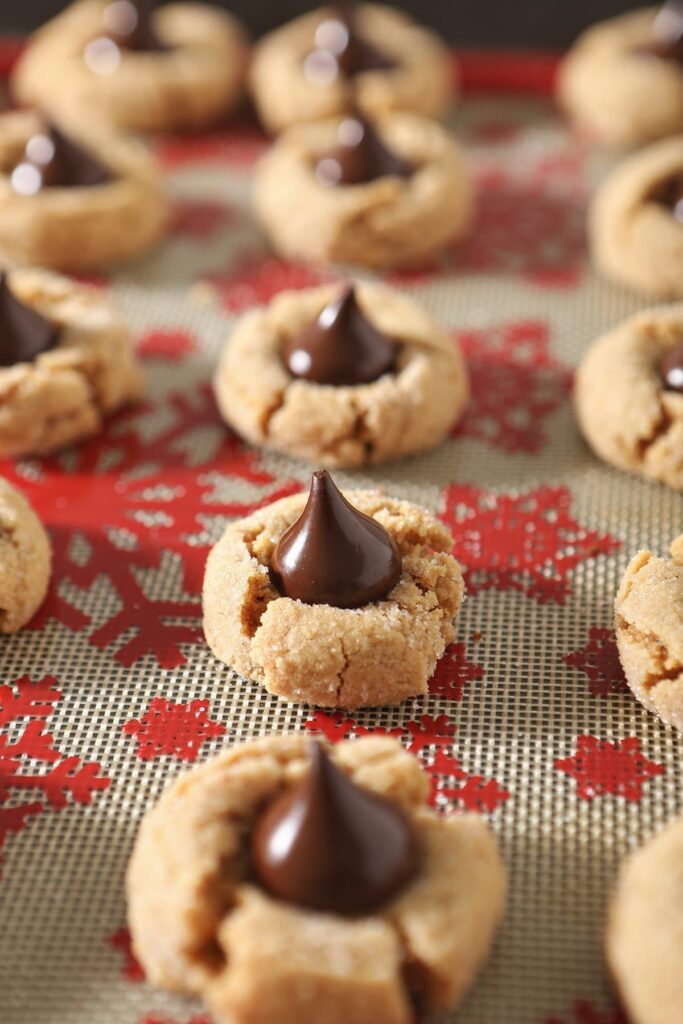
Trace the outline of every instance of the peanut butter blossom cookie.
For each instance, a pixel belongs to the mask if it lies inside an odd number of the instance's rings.
[[[6,634],[15,632],[21,628],[31,619],[42,603],[46,595],[51,571],[51,546],[45,529],[29,504],[21,494],[0,477],[0,633]]]
[[[431,448],[442,440],[462,415],[469,393],[466,369],[458,347],[416,303],[380,285],[365,283],[328,286],[306,291],[280,293],[267,308],[248,312],[238,323],[223,352],[214,382],[218,404],[226,421],[250,442],[310,460],[324,466],[357,466],[384,461]]]
[[[643,8],[595,25],[581,36],[561,66],[558,81],[558,94],[560,102],[578,126],[606,144],[614,146],[633,146],[665,136],[683,132],[683,6],[679,1],[664,3],[659,11],[654,7]]]
[[[202,997],[218,1024],[411,1024],[415,1001],[426,1010],[456,1008],[487,957],[503,911],[506,884],[505,869],[488,828],[476,814],[442,817],[427,808],[428,780],[416,760],[393,739],[369,738],[339,743],[333,750],[294,735],[274,736],[233,748],[175,782],[142,822],[127,877],[129,919],[135,953],[153,984]]]
[[[626,570],[615,602],[617,646],[628,683],[634,694],[648,710],[654,712],[667,723],[683,731],[683,535],[672,543],[670,559],[657,557],[647,550],[638,553]]]
[[[622,469],[633,471],[683,491],[683,468],[680,455],[683,445],[683,305],[650,309],[631,317],[594,343],[587,352],[578,370],[575,391],[575,404],[580,425],[586,439],[596,453],[606,461]]]
[[[627,285],[647,295],[664,298],[683,297],[683,135],[656,143],[623,161],[604,182],[594,197],[590,211],[589,226],[592,253],[598,269],[616,281]]]
[[[257,167],[253,205],[275,249],[285,256],[320,262],[337,262],[379,267],[417,264],[465,236],[471,224],[474,210],[474,187],[461,150],[453,136],[438,123],[413,113],[389,113],[376,120],[369,120],[357,110],[347,116],[295,126],[282,135]]]
[[[607,933],[607,960],[623,1006],[632,1024],[676,1024],[683,1019],[683,973],[680,966],[683,961],[683,818],[678,818],[629,858],[623,867],[609,917]]]
[[[460,566],[450,554],[454,541],[446,528],[422,508],[372,491],[353,491],[344,497],[326,471],[314,472],[310,494],[285,498],[229,526],[209,555],[204,582],[204,626],[207,642],[218,658],[243,675],[262,682],[269,691],[291,701],[346,708],[398,703],[407,698],[424,694],[437,661],[454,637],[453,621],[463,600],[464,586]]]
[[[246,38],[235,18],[223,10],[197,3],[171,3],[158,10],[147,0],[78,0],[31,37],[11,79],[13,95],[22,103],[60,113],[87,106],[120,127],[138,131],[155,131],[205,128],[234,109],[241,99],[247,60]]]
[[[387,5],[344,3],[340,2],[302,16],[266,36],[256,47],[250,75],[251,90],[261,121],[270,132],[277,133],[294,124],[348,113],[356,106],[372,116],[379,116],[393,110],[411,111],[429,116],[440,116],[446,112],[453,98],[455,74],[451,56],[433,33],[416,25],[404,14]]]
[[[156,163],[139,143],[124,138],[86,118],[77,123],[59,124],[36,112],[24,111],[0,115],[0,262],[6,265],[39,265],[72,273],[91,270],[138,256],[161,240],[169,222],[169,207]]]
[[[44,270],[21,269],[0,275],[0,458],[49,453],[95,433],[101,428],[104,418],[142,393],[142,375],[136,362],[129,330],[100,292]]]

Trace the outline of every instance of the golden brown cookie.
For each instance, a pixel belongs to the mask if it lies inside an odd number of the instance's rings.
[[[357,608],[343,608],[322,604],[307,604],[280,595],[268,574],[278,540],[301,514],[307,501],[304,494],[282,499],[229,526],[208,557],[203,590],[204,628],[207,642],[217,657],[243,675],[263,683],[269,691],[290,701],[348,708],[398,703],[408,698],[425,694],[436,663],[454,637],[453,621],[463,600],[464,586],[460,566],[450,554],[454,541],[445,526],[418,506],[371,491],[352,491],[345,495],[355,508],[378,521],[395,541],[403,561],[399,581],[384,598]]]
[[[88,45],[102,35],[107,0],[78,0],[33,35],[11,78],[14,97],[23,104],[41,107],[58,115],[88,105],[100,116],[125,129],[150,132],[206,128],[235,109],[242,97],[248,54],[245,34],[236,19],[225,11],[199,3],[172,3],[152,13],[152,26],[164,49],[159,52],[139,52],[123,48],[113,58],[108,50],[98,58],[86,52]]]
[[[375,127],[384,144],[415,170],[409,177],[385,175],[358,185],[331,185],[322,183],[316,175],[316,163],[337,147],[340,118],[295,126],[282,135],[257,168],[254,192],[254,207],[275,249],[284,256],[315,262],[335,262],[380,267],[417,264],[464,236],[471,225],[474,211],[474,187],[461,150],[453,136],[439,124],[417,114],[389,113],[378,120]]]
[[[560,103],[578,126],[600,141],[611,146],[632,146],[683,131],[683,71],[679,60],[667,59],[647,50],[656,42],[654,23],[658,8],[650,7],[631,12],[593,26],[581,35],[560,67],[557,92]]]
[[[655,556],[649,551],[642,551],[632,560],[625,573],[615,603],[617,643],[620,657],[629,686],[639,701],[668,724],[683,731],[683,535],[672,543],[670,559]]]
[[[22,302],[55,324],[58,330],[56,346],[38,355],[33,361],[0,367],[0,458],[49,453],[96,433],[101,429],[104,417],[140,395],[143,383],[141,372],[136,360],[129,331],[109,302],[99,291],[46,271],[23,269],[11,272],[8,278],[10,288]]]
[[[381,285],[360,282],[356,287],[359,305],[382,333],[394,341],[398,353],[395,369],[370,383],[336,386],[293,377],[282,360],[282,344],[313,322],[341,288],[337,285],[280,294],[265,308],[247,313],[237,324],[223,352],[214,382],[217,401],[226,422],[251,443],[307,459],[321,466],[357,466],[372,464],[426,450],[439,443],[463,413],[469,393],[467,373],[461,353],[455,344],[416,303]]]
[[[234,748],[176,780],[142,822],[127,875],[129,919],[135,951],[153,984],[183,992],[201,994],[219,1024],[395,1024],[408,1024],[412,1017],[408,994],[417,994],[428,1007],[456,1007],[487,957],[504,907],[505,870],[489,830],[479,817],[467,814],[444,819],[425,807],[429,783],[416,761],[393,739],[371,738],[342,742],[332,749],[333,760],[358,785],[401,806],[415,832],[419,849],[418,875],[389,902],[370,914],[347,918],[275,900],[248,877],[249,835],[264,807],[302,778],[308,765],[305,736],[272,736]]]
[[[21,494],[0,477],[0,633],[12,633],[22,628],[32,617],[42,603],[46,595],[51,572],[51,545],[44,527],[27,501]]]
[[[676,1024],[683,1019],[683,973],[680,966],[683,961],[683,817],[671,823],[658,835],[629,857],[622,868],[608,923],[606,944],[609,967],[631,1024]]]
[[[683,394],[666,386],[662,371],[665,360],[676,352],[683,337],[683,305],[648,310],[631,317],[592,344],[584,357],[577,373],[575,392],[575,405],[580,425],[586,439],[597,455],[619,468],[635,472],[683,490],[683,468],[680,457],[683,443]]]
[[[169,222],[170,209],[156,163],[143,146],[101,127],[89,119],[79,118],[77,122],[60,122],[60,126],[68,136],[96,158],[111,175],[111,179],[93,186],[47,187],[33,195],[19,194],[12,185],[11,173],[21,159],[28,141],[44,130],[45,121],[35,112],[20,111],[0,115],[0,264],[5,265],[38,265],[68,272],[88,271],[137,257],[161,240]]]
[[[589,215],[589,231],[592,254],[598,269],[611,278],[648,295],[664,298],[683,297],[683,225],[676,215],[678,201],[683,195],[683,136],[677,136],[654,144],[624,160],[604,181],[593,199]],[[683,207],[678,207],[680,217]]]
[[[261,120],[269,132],[277,133],[295,124],[341,115],[357,106],[371,116],[378,117],[394,110],[410,111],[427,116],[442,117],[452,102],[455,83],[455,66],[450,54],[433,33],[417,25],[403,13],[388,5],[362,4],[356,10],[354,28],[362,40],[393,66],[369,68],[351,75],[334,73],[334,61],[320,62],[320,68],[311,67],[310,56],[326,39],[324,26],[320,37],[320,26],[336,15],[333,7],[322,8],[297,18],[263,38],[256,46],[250,74],[251,91]]]

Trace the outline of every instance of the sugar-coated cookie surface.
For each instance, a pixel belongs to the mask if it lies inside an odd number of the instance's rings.
[[[24,105],[34,105],[58,114],[86,106],[123,129],[153,132],[205,128],[233,111],[242,98],[248,55],[246,36],[236,19],[226,11],[201,3],[171,3],[152,13],[152,25],[165,49],[161,52],[134,52],[122,49],[118,66],[96,74],[85,59],[85,48],[103,32],[103,16],[108,0],[76,0],[31,37],[13,73],[11,84],[14,97]]]
[[[578,39],[561,65],[558,80],[558,99],[578,127],[609,146],[633,146],[683,131],[683,70],[676,60],[667,60],[642,51],[653,42],[653,29],[657,8],[649,7],[627,13],[589,28]]]
[[[97,290],[44,270],[20,269],[9,273],[10,286],[22,301],[56,324],[59,332],[57,346],[30,361],[0,368],[0,457],[11,457],[50,453],[99,432],[106,416],[140,396],[143,388],[143,376],[135,356],[130,332],[108,300]]]
[[[679,818],[627,859],[622,869],[609,917],[606,942],[608,965],[631,1024],[678,1024],[683,1018],[683,888],[683,818]]]
[[[248,878],[248,834],[265,805],[302,776],[308,765],[306,736],[272,736],[233,748],[178,779],[143,820],[127,874],[129,920],[135,951],[152,983],[181,992],[201,994],[218,1024],[399,1024],[409,1024],[413,1016],[408,992],[416,993],[429,1008],[457,1006],[488,954],[505,905],[505,871],[493,838],[482,819],[472,814],[444,818],[427,809],[428,780],[416,761],[393,739],[371,738],[342,742],[330,751],[335,762],[355,783],[400,805],[412,825],[420,848],[418,876],[390,901],[371,914],[348,918],[274,900]]]
[[[384,176],[356,185],[326,185],[317,180],[315,163],[336,147],[339,118],[298,125],[283,133],[257,167],[253,197],[255,210],[276,250],[284,256],[322,263],[334,262],[380,267],[418,264],[466,235],[474,217],[474,187],[463,152],[454,137],[441,124],[416,114],[397,111],[380,117],[375,127],[384,144],[399,158],[415,168],[410,177]]]
[[[683,445],[683,393],[666,388],[661,371],[663,361],[681,341],[683,326],[683,305],[651,309],[629,318],[591,345],[578,368],[575,390],[575,406],[583,434],[597,455],[619,468],[638,473],[678,489],[683,489],[683,471],[680,455]]]
[[[632,560],[625,573],[615,603],[617,646],[629,686],[644,706],[670,725],[683,731],[683,535],[672,542],[670,558],[657,557],[649,551],[642,551]]]
[[[26,499],[0,476],[0,633],[13,633],[23,627],[40,607],[46,595],[51,571],[51,545],[44,527]]]
[[[208,557],[203,590],[204,629],[207,641],[216,656],[237,672],[263,683],[269,691],[294,702],[349,708],[399,703],[407,698],[424,694],[437,661],[454,637],[453,621],[465,596],[461,569],[450,553],[454,542],[447,528],[421,507],[371,491],[350,491],[345,496],[357,510],[376,519],[396,542],[403,561],[400,580],[385,598],[358,608],[338,608],[327,605],[310,605],[279,595],[268,573],[273,553],[282,533],[298,519],[308,498],[303,494],[285,498],[229,525]]]
[[[361,37],[394,62],[392,68],[363,71],[350,79],[342,75],[314,83],[306,74],[306,58],[315,46],[316,31],[324,20],[335,15],[332,6],[308,13],[275,30],[257,43],[249,76],[251,90],[261,121],[270,132],[277,133],[299,122],[313,121],[349,112],[354,104],[371,116],[380,116],[392,110],[412,111],[429,116],[442,116],[453,99],[455,80],[455,65],[446,48],[432,32],[417,25],[405,14],[388,5],[360,4],[354,12],[357,31]]]
[[[249,312],[238,322],[225,346],[214,381],[217,402],[226,421],[251,443],[304,458],[322,466],[357,466],[377,463],[429,449],[441,441],[464,412],[469,392],[466,367],[458,347],[419,305],[395,291],[374,283],[357,284],[358,302],[374,325],[395,342],[398,355],[396,369],[367,384],[333,386],[293,377],[282,360],[283,344],[313,321],[339,290],[338,284],[305,291],[280,293],[267,307]]]

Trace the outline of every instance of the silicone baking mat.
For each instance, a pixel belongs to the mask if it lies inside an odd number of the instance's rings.
[[[311,730],[333,739],[388,729],[420,757],[433,776],[433,801],[448,812],[481,809],[496,832],[511,873],[508,911],[492,959],[456,1018],[459,1024],[617,1024],[600,952],[606,900],[621,857],[683,808],[682,739],[645,712],[625,690],[611,632],[613,595],[627,559],[643,544],[663,552],[682,525],[682,495],[614,471],[597,462],[579,439],[569,400],[573,367],[591,338],[641,305],[635,296],[597,280],[588,266],[583,228],[587,196],[605,166],[564,130],[547,98],[509,95],[467,98],[454,119],[481,188],[479,223],[472,240],[422,273],[389,274],[387,279],[422,302],[453,332],[467,354],[474,392],[469,411],[449,441],[423,457],[336,479],[343,485],[382,485],[389,493],[425,503],[451,526],[467,576],[469,596],[457,624],[458,637],[435,672],[429,698],[396,709],[348,716],[287,705],[218,664],[201,641],[200,585],[206,553],[230,519],[307,485],[310,466],[248,449],[221,426],[209,389],[212,367],[237,315],[286,288],[306,288],[327,275],[273,258],[250,218],[247,200],[253,164],[266,145],[255,131],[243,128],[206,138],[158,144],[177,206],[173,234],[159,253],[103,282],[131,322],[149,378],[146,402],[113,419],[102,436],[55,459],[2,464],[0,471],[25,492],[50,527],[55,550],[55,576],[48,601],[29,629],[3,641],[0,692],[0,1020],[10,1024],[200,1024],[201,1007],[150,989],[130,955],[122,890],[124,871],[139,820],[170,779],[233,742],[277,730]]]

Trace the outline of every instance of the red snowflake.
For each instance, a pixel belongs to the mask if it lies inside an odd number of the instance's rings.
[[[549,1017],[543,1019],[542,1024],[627,1024],[626,1017],[618,1010],[610,1010],[604,1011],[596,1009],[591,1002],[580,1000],[574,1003],[570,1018]]]
[[[200,588],[209,544],[203,538],[208,518],[245,515],[264,503],[300,490],[300,484],[289,481],[276,490],[274,477],[257,469],[257,455],[226,431],[217,414],[209,389],[203,386],[194,393],[170,396],[160,404],[164,427],[152,437],[141,435],[147,410],[130,411],[110,421],[104,433],[63,458],[36,460],[30,476],[22,476],[13,464],[2,464],[2,472],[22,488],[51,531],[54,551],[53,586],[45,604],[31,626],[37,629],[53,617],[74,631],[88,628],[91,619],[62,594],[62,580],[85,591],[104,576],[116,596],[116,605],[89,635],[89,642],[100,649],[124,641],[114,656],[126,666],[151,653],[165,669],[185,663],[182,645],[202,642]],[[220,499],[215,492],[225,474],[265,491],[255,501],[231,502]],[[176,556],[177,592],[182,589],[188,597],[158,597],[154,581],[164,558]],[[202,440],[199,463],[188,452],[192,435]],[[81,540],[81,551],[74,551],[75,540]]]
[[[202,241],[215,237],[236,221],[238,214],[234,208],[224,203],[216,201],[203,199],[183,199],[177,201],[175,206],[172,230],[175,235],[185,236]]]
[[[23,677],[13,684],[0,686],[0,725],[6,728],[0,735],[0,852],[9,833],[18,833],[27,825],[28,819],[50,810],[60,810],[69,805],[69,797],[73,803],[89,804],[95,792],[107,789],[112,781],[103,775],[98,762],[86,762],[75,756],[67,756],[56,748],[52,734],[46,731],[45,722],[53,713],[62,696],[52,676],[34,684],[28,677]],[[1,806],[22,793],[36,793],[37,798],[13,807]],[[40,765],[49,765],[48,770],[40,770]]]
[[[210,704],[208,700],[196,699],[187,704],[176,703],[156,696],[151,702],[147,710],[140,720],[134,719],[124,723],[123,732],[136,737],[138,743],[137,756],[142,760],[149,760],[166,754],[188,762],[195,761],[204,743],[225,733],[225,725],[209,718]]]
[[[571,515],[571,494],[567,488],[544,486],[520,495],[500,495],[467,485],[450,485],[444,493],[445,506],[442,518],[454,534],[456,554],[466,567],[468,585],[474,592],[488,589],[517,590],[539,601],[563,603],[571,591],[570,572],[585,559],[614,552],[621,544],[615,537],[584,528]]]
[[[123,958],[122,971],[122,976],[124,980],[133,983],[139,983],[145,981],[145,972],[133,953],[131,936],[128,928],[120,928],[109,937],[109,945],[114,949],[121,953]]]
[[[467,660],[465,647],[464,643],[454,643],[447,650],[438,663],[434,674],[429,682],[429,695],[442,697],[449,700],[458,701],[462,698],[465,686],[474,681],[482,679],[485,674],[484,668]]]
[[[664,765],[647,760],[641,748],[641,741],[633,736],[612,742],[588,735],[582,735],[577,738],[577,750],[572,756],[553,762],[556,769],[569,775],[577,781],[577,794],[581,799],[590,800],[597,796],[608,795],[620,796],[631,802],[638,802],[643,797],[643,787],[648,780],[665,773]]]
[[[521,321],[500,325],[488,330],[459,331],[456,337],[466,356],[472,389],[471,400],[464,418],[454,430],[454,435],[474,438],[500,448],[506,452],[524,452],[535,454],[549,441],[543,422],[568,398],[573,375],[549,351],[549,329],[546,323],[538,321]]]
[[[629,691],[619,657],[614,632],[608,628],[592,627],[589,632],[589,638],[585,646],[563,657],[563,661],[569,666],[585,673],[588,678],[589,689],[593,696],[612,696]]]
[[[239,313],[256,305],[266,304],[281,291],[293,289],[299,290],[319,285],[335,278],[330,272],[314,270],[310,267],[273,258],[250,254],[244,257],[225,274],[210,274],[207,279],[217,291],[225,308],[233,313]]]
[[[204,135],[167,137],[157,142],[155,148],[157,156],[169,170],[197,164],[203,166],[214,164],[226,164],[234,168],[250,168],[265,151],[268,144],[267,138],[254,127],[247,125],[233,127],[230,131]]]
[[[171,362],[181,361],[187,356],[197,351],[197,341],[189,332],[174,330],[164,330],[158,329],[149,332],[140,339],[137,345],[138,354],[147,359],[159,359]]]

